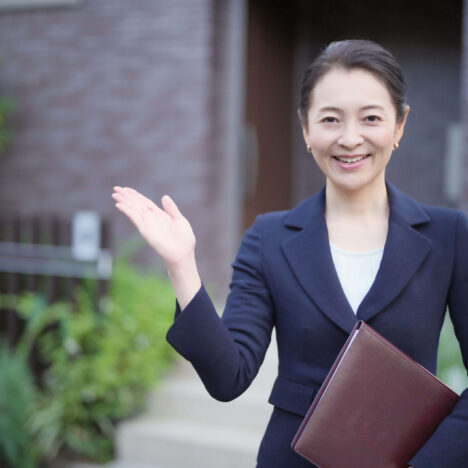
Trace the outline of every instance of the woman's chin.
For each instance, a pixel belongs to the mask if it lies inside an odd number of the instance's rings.
[[[375,184],[377,178],[366,177],[362,174],[348,174],[342,177],[327,177],[327,183],[331,183],[336,189],[343,191],[350,192],[354,192],[358,191],[363,190],[370,187]]]

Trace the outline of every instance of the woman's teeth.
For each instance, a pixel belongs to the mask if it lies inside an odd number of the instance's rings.
[[[334,158],[342,162],[349,163],[354,163],[359,161],[370,156],[370,154],[362,156],[361,156],[354,158],[345,158],[337,156],[334,156]]]

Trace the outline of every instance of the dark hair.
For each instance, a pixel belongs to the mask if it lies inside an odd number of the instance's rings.
[[[340,68],[347,70],[362,69],[369,71],[386,86],[396,110],[397,123],[403,120],[406,107],[405,100],[406,86],[401,67],[390,52],[375,42],[366,40],[344,40],[330,43],[309,66],[304,73],[300,94],[300,101],[299,110],[302,123],[307,125],[307,114],[313,89],[317,83],[325,74],[333,69]]]

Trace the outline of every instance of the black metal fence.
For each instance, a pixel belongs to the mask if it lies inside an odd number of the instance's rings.
[[[20,216],[13,214],[0,214],[0,293],[16,295],[26,291],[35,291],[44,293],[50,302],[61,300],[73,301],[73,290],[85,279],[95,279],[97,283],[97,300],[106,294],[111,271],[110,240],[109,223],[105,220],[100,222],[99,248],[95,259],[78,259],[72,248],[73,220],[55,216]],[[16,343],[22,331],[23,323],[14,309],[0,309],[0,334],[6,335],[12,346]]]

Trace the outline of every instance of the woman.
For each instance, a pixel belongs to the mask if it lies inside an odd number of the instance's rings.
[[[330,44],[310,66],[304,75],[299,112],[306,147],[326,177],[326,183],[320,191],[290,210],[259,215],[244,235],[233,266],[231,289],[222,318],[218,316],[198,274],[194,254],[195,238],[190,225],[169,196],[162,197],[162,209],[132,188],[114,187],[116,207],[127,215],[148,242],[164,260],[177,297],[174,323],[166,334],[168,342],[194,366],[209,393],[219,401],[233,400],[249,386],[262,363],[275,325],[278,344],[279,371],[269,399],[274,408],[258,453],[257,468],[303,468],[315,466],[291,450],[290,444],[314,396],[357,320],[363,320],[429,370],[435,374],[439,336],[447,304],[465,360],[468,365],[468,217],[460,211],[423,205],[402,193],[385,180],[385,169],[402,136],[409,109],[405,104],[405,84],[400,67],[388,51],[370,41],[349,40]],[[465,390],[453,411],[408,464],[417,468],[468,467],[468,394]]]

